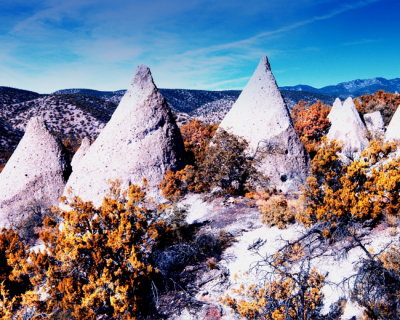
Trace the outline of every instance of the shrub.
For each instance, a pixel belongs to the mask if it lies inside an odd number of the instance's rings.
[[[204,158],[206,149],[208,145],[215,133],[217,129],[218,125],[214,124],[210,124],[208,125],[203,123],[197,119],[193,119],[193,120],[181,126],[180,129],[184,143],[185,149],[187,153],[188,157],[188,162],[192,164],[196,164],[201,162]]]
[[[247,156],[245,152],[248,144],[245,140],[228,133],[223,130],[221,130],[216,133],[212,142],[205,150],[204,158],[194,166],[187,166],[182,170],[174,173],[170,171],[167,172],[163,182],[159,185],[165,197],[171,200],[178,199],[190,191],[197,192],[209,192],[216,188],[220,189],[222,193],[235,194],[243,194],[249,187],[250,178],[257,176],[256,171],[253,166],[252,162]]]
[[[5,320],[12,319],[22,300],[21,295],[32,288],[29,278],[29,271],[26,267],[26,263],[28,255],[26,246],[17,233],[11,230],[7,230],[3,229],[0,233],[0,317]]]
[[[331,110],[330,106],[324,104],[320,101],[310,105],[303,101],[301,101],[295,105],[292,112],[292,116],[294,124],[294,127],[309,154],[313,157],[315,154],[322,137],[327,134],[331,124],[327,116]]]
[[[39,313],[53,314],[56,318],[60,313],[69,314],[72,319],[94,319],[101,315],[119,319],[135,319],[152,309],[151,281],[156,276],[157,272],[150,262],[150,255],[160,236],[166,228],[165,223],[159,219],[157,210],[151,203],[147,202],[145,193],[138,187],[132,185],[127,192],[127,200],[123,199],[118,191],[111,198],[105,198],[101,206],[96,208],[89,202],[83,202],[77,197],[69,205],[70,211],[56,210],[55,216],[46,218],[40,236],[45,245],[45,251],[31,256],[32,262],[36,267],[36,287],[46,287],[46,301],[40,301],[39,297],[34,298],[26,305]]]
[[[281,229],[285,228],[289,224],[294,222],[295,218],[295,209],[284,196],[280,195],[275,195],[270,198],[266,201],[257,201],[258,208],[262,216],[263,222],[270,226],[276,225]]]
[[[334,229],[340,225],[345,227],[352,221],[364,221],[371,220],[377,222],[380,218],[390,215],[396,215],[400,208],[400,172],[397,168],[400,164],[400,159],[389,159],[388,157],[396,148],[394,143],[372,142],[369,148],[363,151],[360,157],[348,164],[341,163],[338,154],[341,148],[336,141],[325,141],[312,162],[311,175],[307,180],[307,184],[303,194],[305,209],[296,217],[303,223],[308,226],[318,223],[326,223],[328,227]]]
[[[239,289],[232,291],[237,297],[235,298],[229,295],[225,296],[221,301],[229,306],[240,316],[247,319],[267,319],[271,320],[290,319],[322,319],[321,311],[324,296],[321,290],[325,283],[325,276],[310,268],[310,264],[305,255],[304,248],[298,243],[292,245],[286,246],[272,256],[263,261],[272,271],[266,272],[266,277],[263,284],[251,285],[241,285]],[[296,271],[292,268],[294,263],[300,263]],[[333,317],[329,319],[337,319]]]
[[[363,95],[356,99],[355,98],[355,103],[357,110],[363,114],[372,112],[376,111],[380,111],[382,115],[385,125],[389,123],[400,102],[400,95],[397,93],[391,93],[380,90],[373,94],[369,94]]]
[[[400,315],[400,249],[398,245],[393,245],[390,249],[375,255],[368,253],[366,258],[361,261],[354,283],[354,288],[352,292],[352,299],[365,308],[365,319],[380,319],[385,320],[394,319],[398,319]]]

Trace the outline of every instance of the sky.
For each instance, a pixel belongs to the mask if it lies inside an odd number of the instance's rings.
[[[115,90],[127,88],[138,64],[147,64],[151,69],[157,86],[161,88],[184,88],[209,90],[242,89],[263,55],[268,57],[279,86],[304,84],[320,87],[350,80],[383,77],[390,79],[400,77],[400,18],[400,0],[252,0],[239,1],[231,0],[4,0],[0,0],[0,86],[10,86],[45,93],[67,88],[88,88],[102,90]]]

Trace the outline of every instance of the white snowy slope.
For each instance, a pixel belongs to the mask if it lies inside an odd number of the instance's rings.
[[[354,104],[353,100],[350,96],[344,102],[341,108],[332,108],[331,113],[328,117],[331,122],[331,126],[327,135],[328,139],[334,139],[341,142],[343,145],[342,153],[346,156],[351,156],[359,154],[364,149],[368,146],[368,132],[366,127],[362,121]]]
[[[110,181],[120,180],[123,190],[130,184],[142,184],[142,179],[146,178],[149,184],[150,189],[155,190],[157,186],[162,180],[166,170],[173,170],[181,168],[183,159],[184,148],[182,138],[165,99],[159,92],[153,81],[149,68],[145,66],[139,66],[130,86],[110,120],[73,171],[65,189],[66,195],[71,188],[73,193],[80,196],[84,201],[93,201],[95,205],[100,205],[103,197],[107,195],[110,187]]]
[[[283,191],[294,191],[305,182],[308,169],[308,157],[296,133],[287,107],[278,88],[270,67],[267,57],[263,57],[253,75],[235,103],[221,123],[220,127],[235,135],[245,138],[249,144],[249,154],[255,155],[257,166],[260,172],[269,177],[271,186]]]
[[[56,204],[62,192],[65,185],[65,178],[68,173],[69,166],[65,159],[59,142],[51,135],[47,129],[43,119],[38,117],[32,117],[28,123],[23,137],[0,175],[0,227],[8,227],[17,224],[21,219],[25,219],[24,214],[30,214],[23,209],[38,205],[49,208],[52,205]]]

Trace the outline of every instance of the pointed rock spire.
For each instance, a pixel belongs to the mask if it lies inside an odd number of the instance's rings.
[[[384,122],[381,114],[379,110],[374,112],[365,114],[363,118],[366,125],[368,131],[373,139],[381,139],[383,138],[384,130]]]
[[[334,102],[330,112],[327,117],[328,117],[329,121],[332,123],[336,121],[336,119],[341,117],[342,107],[343,105],[340,99],[338,98],[336,98]]]
[[[83,157],[76,166],[67,184],[65,192],[71,188],[74,194],[79,195],[84,201],[93,201],[95,205],[100,205],[104,197],[108,194],[110,187],[110,181],[120,180],[123,190],[130,184],[141,184],[143,177],[147,179],[150,187],[154,190],[162,180],[166,171],[180,169],[183,165],[184,146],[180,132],[165,99],[159,92],[153,81],[149,68],[145,66],[139,66],[129,88],[108,123]]]
[[[30,214],[29,210],[23,210],[33,206],[39,206],[43,209],[47,209],[52,205],[56,204],[62,193],[70,168],[63,153],[62,148],[58,141],[49,133],[42,118],[34,117],[29,120],[23,137],[0,175],[0,227],[12,227],[18,224],[23,219],[29,219]]]
[[[90,146],[90,141],[88,137],[86,137],[82,139],[81,144],[79,148],[74,155],[71,161],[71,166],[73,171],[75,167],[76,168],[79,162],[84,156],[88,150]]]
[[[249,144],[249,154],[254,154],[259,171],[269,177],[271,186],[284,191],[295,190],[305,182],[308,170],[308,157],[293,127],[292,121],[287,107],[278,88],[267,57],[263,57],[254,73],[231,109],[221,123],[220,127],[231,133],[246,139]]]
[[[400,140],[400,105],[399,105],[392,117],[387,127],[387,128],[385,135],[385,140],[388,141]]]
[[[327,135],[328,138],[337,140],[343,143],[343,148],[342,153],[346,156],[351,156],[359,153],[366,148],[369,142],[368,139],[368,132],[366,127],[361,119],[357,110],[351,97],[346,99],[341,107],[333,105],[329,118],[331,122],[331,126]]]

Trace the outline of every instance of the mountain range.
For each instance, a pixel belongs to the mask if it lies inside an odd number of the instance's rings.
[[[331,85],[320,88],[316,88],[311,86],[306,85],[302,85],[290,86],[281,87],[281,90],[287,90],[296,91],[317,93],[335,97],[346,98],[350,96],[355,97],[366,94],[372,94],[379,90],[383,90],[391,93],[400,92],[400,78],[397,78],[389,80],[381,77],[369,79],[358,79],[346,82],[343,82],[336,85]]]

